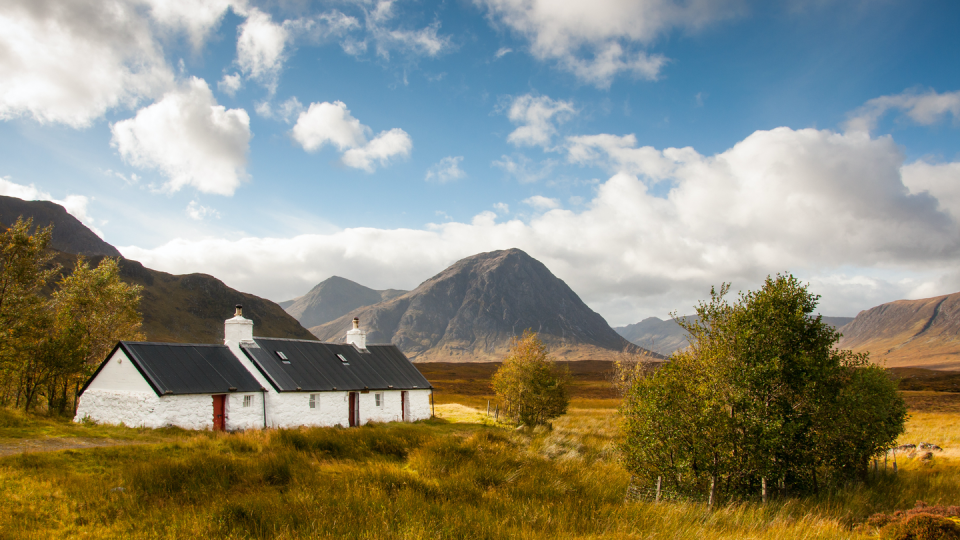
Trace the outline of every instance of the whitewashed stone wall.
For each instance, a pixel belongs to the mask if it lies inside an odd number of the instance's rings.
[[[260,429],[264,427],[263,408],[263,398],[262,393],[258,392],[254,393],[242,393],[238,392],[228,394],[225,403],[226,429],[232,431],[237,430],[256,429]],[[243,406],[245,396],[251,396],[251,404],[248,408]],[[212,400],[211,402],[211,416],[212,414]]]
[[[213,401],[211,395],[179,395],[158,397],[154,392],[132,392],[92,389],[88,388],[80,398],[77,414],[74,420],[79,421],[87,418],[106,424],[122,424],[133,427],[141,427],[156,428],[168,426],[177,426],[186,429],[211,429],[213,425]]]
[[[430,398],[432,391],[428,389],[408,390],[408,396],[410,401],[408,421],[414,421],[428,419],[431,417],[432,413],[430,402]]]

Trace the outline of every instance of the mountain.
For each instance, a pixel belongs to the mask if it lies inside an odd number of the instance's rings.
[[[294,338],[315,340],[314,336],[273,302],[229,288],[220,280],[205,274],[174,275],[150,269],[135,261],[124,259],[115,247],[105,242],[61,206],[48,201],[24,201],[16,198],[0,196],[0,223],[13,224],[19,216],[32,217],[36,226],[54,225],[51,244],[55,255],[54,262],[60,264],[63,269],[61,275],[68,275],[74,268],[77,253],[87,256],[91,266],[96,266],[105,256],[120,257],[121,278],[126,282],[144,286],[140,308],[143,315],[143,330],[148,341],[199,343],[223,343],[223,321],[233,316],[234,305],[244,305],[244,316],[253,320],[256,336]]]
[[[631,343],[663,355],[668,356],[677,350],[682,349],[688,346],[688,333],[673,319],[662,320],[656,317],[649,317],[637,323],[613,329]],[[696,319],[695,315],[688,318]]]
[[[304,328],[322,325],[358,308],[375,304],[391,299],[406,293],[406,291],[391,289],[380,291],[369,288],[347,279],[337,276],[333,276],[320,283],[303,296],[279,304],[284,310],[298,320]]]
[[[102,240],[99,236],[66,211],[61,205],[47,201],[29,201],[7,196],[0,196],[0,223],[5,228],[15,223],[18,217],[32,217],[34,227],[45,227],[53,223],[54,227],[50,247],[58,251],[89,256],[103,255],[117,257],[121,255],[115,247]]]
[[[887,367],[909,367],[946,370],[960,370],[960,292],[947,295],[919,300],[901,300],[888,303],[863,311],[851,322],[842,328],[843,337],[837,346],[860,352],[870,352],[872,361],[884,362]]]
[[[619,334],[632,343],[641,347],[663,355],[668,356],[677,350],[684,348],[688,345],[688,333],[673,319],[662,320],[656,317],[650,317],[635,324],[614,328]],[[838,317],[822,316],[822,321],[832,326],[837,330],[855,319],[848,317]],[[699,319],[696,315],[683,317],[694,322]]]
[[[624,350],[639,351],[609,327],[603,318],[584,304],[576,294],[541,263],[517,248],[478,254],[461,260],[423,283],[414,290],[385,302],[356,309],[338,319],[310,329],[320,340],[341,340],[354,317],[359,317],[369,343],[394,343],[414,361],[500,361],[508,349],[512,338],[529,328],[538,332],[556,358],[568,360],[586,359],[601,360],[611,359]]]

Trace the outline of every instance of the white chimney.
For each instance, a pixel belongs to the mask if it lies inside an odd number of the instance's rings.
[[[236,308],[235,316],[225,321],[225,326],[224,343],[227,344],[231,343],[238,344],[244,341],[253,341],[253,336],[252,332],[253,326],[253,321],[242,316],[242,306],[238,304]]]
[[[359,329],[359,318],[355,317],[353,320],[353,328],[346,333],[346,343],[351,344],[358,348],[363,350],[366,349],[366,331]]]

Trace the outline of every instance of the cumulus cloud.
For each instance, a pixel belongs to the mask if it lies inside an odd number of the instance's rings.
[[[336,147],[342,154],[342,162],[349,167],[358,168],[371,172],[375,169],[377,164],[384,166],[393,158],[408,156],[412,149],[412,140],[406,132],[398,128],[382,132],[368,142],[368,137],[372,132],[368,126],[363,125],[352,115],[343,102],[337,101],[333,103],[312,103],[306,111],[299,114],[297,121],[291,132],[293,139],[309,152],[313,152],[328,144]]]
[[[246,177],[246,161],[251,135],[248,114],[242,109],[227,109],[217,103],[205,81],[194,76],[181,87],[164,95],[161,100],[138,111],[135,117],[112,124],[112,143],[125,161],[137,167],[159,169],[168,179],[164,190],[175,192],[186,186],[191,186],[202,192],[226,195],[232,195]]]
[[[335,10],[312,17],[286,20],[281,23],[275,23],[270,15],[256,8],[237,9],[247,17],[238,29],[237,52],[237,64],[246,76],[264,85],[271,95],[276,92],[280,74],[290,48],[297,39],[304,39],[317,42],[332,36],[338,36],[359,26],[359,22],[354,18]]]
[[[108,110],[120,106],[134,106],[140,99],[157,96],[174,85],[174,75],[165,60],[150,20],[142,15],[133,3],[120,0],[79,0],[67,2],[52,0],[11,0],[0,3],[0,85],[0,120],[24,115],[40,122],[62,123],[77,128],[88,126]]]
[[[241,69],[247,76],[264,84],[272,92],[276,91],[277,82],[284,59],[284,50],[290,35],[282,24],[275,23],[269,14],[254,8],[249,12],[245,21],[238,29],[239,35],[237,43],[237,63]]]
[[[517,146],[548,146],[556,132],[555,124],[564,122],[577,112],[570,101],[554,100],[546,96],[537,96],[526,94],[514,98],[507,109],[508,120],[519,126],[507,136],[507,141]]]
[[[373,287],[411,288],[458,259],[483,251],[519,247],[540,260],[614,324],[636,322],[641,314],[664,317],[672,309],[687,310],[720,281],[733,281],[735,287],[755,287],[769,273],[788,270],[811,283],[824,297],[821,313],[839,315],[909,295],[945,293],[960,280],[951,278],[960,260],[960,231],[947,188],[957,165],[905,165],[899,148],[892,138],[825,130],[780,128],[756,132],[724,152],[707,156],[690,149],[656,149],[615,159],[604,147],[593,146],[596,157],[645,173],[615,171],[577,211],[551,207],[558,203],[532,198],[527,200],[544,210],[525,220],[514,219],[498,222],[494,212],[482,212],[469,222],[446,222],[419,230],[358,228],[291,238],[249,238],[234,241],[181,239],[155,249],[121,248],[123,253],[152,267],[175,272],[205,271],[223,277],[231,286],[277,299],[299,295],[330,275],[345,275]],[[654,181],[668,182],[665,194],[653,195],[647,187]],[[623,137],[609,139],[622,141],[611,149],[629,149]]]
[[[218,89],[228,95],[234,96],[238,90],[242,87],[242,79],[241,74],[235,73],[233,74],[225,74],[222,79],[218,83]]]
[[[96,226],[97,220],[90,216],[88,210],[89,198],[82,195],[69,195],[61,200],[54,198],[50,193],[40,190],[33,184],[26,185],[15,183],[8,177],[0,177],[0,195],[27,200],[38,200],[54,202],[64,207],[66,211],[75,217],[102,238],[103,234]],[[16,216],[0,216],[2,220],[9,223],[16,220]]]
[[[425,181],[434,181],[441,184],[460,179],[466,176],[466,173],[460,168],[460,164],[463,160],[463,156],[450,156],[442,159],[427,170]]]
[[[556,61],[561,68],[571,72],[583,81],[601,87],[608,87],[614,77],[622,73],[645,79],[656,79],[666,59],[656,54],[650,54],[643,49],[656,38],[674,29],[694,31],[716,21],[739,15],[744,3],[740,0],[697,0],[682,2],[671,0],[601,0],[590,2],[575,0],[474,0],[486,9],[492,22],[509,28],[530,41],[532,54],[538,59]]]
[[[542,210],[540,211],[555,209],[560,207],[559,200],[539,195],[535,195],[521,201],[537,210]]]
[[[960,91],[950,92],[940,94],[933,90],[929,90],[925,92],[909,91],[899,94],[879,97],[869,100],[861,107],[851,113],[845,126],[848,131],[857,131],[870,132],[875,130],[878,120],[891,110],[902,111],[910,120],[921,125],[930,125],[936,123],[946,116],[952,116],[955,122],[960,120]]]

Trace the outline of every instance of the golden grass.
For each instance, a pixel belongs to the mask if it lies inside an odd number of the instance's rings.
[[[711,512],[700,502],[623,502],[630,477],[617,463],[616,399],[576,399],[568,414],[554,420],[551,427],[520,430],[492,425],[485,413],[485,398],[471,404],[437,403],[438,420],[413,424],[386,424],[350,429],[337,428],[253,431],[244,433],[172,432],[70,424],[50,419],[0,413],[0,430],[9,429],[24,437],[32,433],[110,433],[110,437],[152,437],[156,444],[25,454],[0,459],[0,538],[361,538],[394,539],[459,538],[682,538],[711,539],[876,538],[876,533],[863,523],[872,513],[910,508],[918,498],[935,505],[960,503],[960,396],[908,393],[912,416],[902,442],[931,442],[946,448],[930,460],[900,455],[898,475],[887,473],[808,497],[760,502],[723,503]]]

